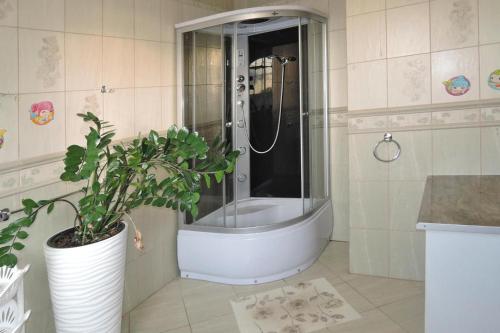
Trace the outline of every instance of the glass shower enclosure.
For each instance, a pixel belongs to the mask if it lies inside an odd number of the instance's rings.
[[[233,229],[273,228],[288,223],[313,212],[329,199],[329,170],[327,36],[326,19],[319,15],[289,8],[281,10],[277,8],[252,12],[235,10],[231,16],[215,15],[209,20],[199,19],[178,26],[178,106],[180,122],[191,131],[196,131],[210,142],[219,138],[241,153],[234,173],[226,176],[220,184],[214,184],[209,188],[203,185],[198,214],[195,220],[188,214],[181,216],[182,226]]]

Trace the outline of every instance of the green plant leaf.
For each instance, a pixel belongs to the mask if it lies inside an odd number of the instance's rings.
[[[0,257],[0,266],[4,266],[13,267],[17,264],[17,258],[14,254],[8,253],[1,256]]]
[[[13,235],[5,234],[4,235],[0,235],[0,244],[4,244],[12,240],[14,237]]]
[[[224,171],[217,171],[216,173],[215,171],[215,176],[217,183],[220,183],[222,180],[224,176]]]
[[[13,248],[18,251],[22,250],[25,246],[23,246],[25,245],[19,242],[14,242],[12,245]]]
[[[53,210],[55,206],[54,202],[53,202],[49,204],[47,209],[47,213],[50,214]]]
[[[28,237],[28,233],[26,231],[22,231],[22,230],[18,232],[17,232],[16,236],[20,239],[26,239]]]

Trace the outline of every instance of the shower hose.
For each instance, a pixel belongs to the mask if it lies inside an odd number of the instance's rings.
[[[282,69],[281,78],[280,104],[279,109],[278,121],[276,133],[272,144],[268,149],[261,151],[257,150],[251,143],[247,125],[246,121],[246,117],[244,105],[242,105],[243,119],[245,134],[247,140],[251,150],[258,154],[265,154],[271,151],[274,147],[276,143],[279,136],[281,119],[282,117],[283,98],[284,92],[284,86],[285,70],[287,63],[282,63],[281,65]]]

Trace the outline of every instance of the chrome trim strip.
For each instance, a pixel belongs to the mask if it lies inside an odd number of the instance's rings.
[[[303,60],[302,49],[303,45],[302,38],[302,19],[300,16],[298,19],[298,27],[299,57],[298,55],[299,61],[299,107],[300,145],[300,156],[301,188],[302,208],[302,212],[305,213],[305,203],[304,172],[304,146],[303,111]]]

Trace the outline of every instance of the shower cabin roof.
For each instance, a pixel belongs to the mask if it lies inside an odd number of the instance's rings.
[[[229,11],[203,17],[176,24],[175,27],[179,33],[206,28],[216,25],[268,17],[277,17],[290,16],[311,18],[321,22],[327,22],[327,15],[316,10],[302,6],[294,5],[285,5],[281,6],[271,6],[255,7]],[[274,19],[269,21],[256,24],[252,26],[263,26],[267,24],[273,24]]]

